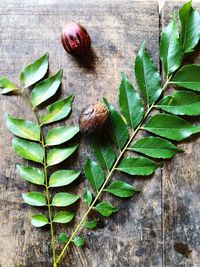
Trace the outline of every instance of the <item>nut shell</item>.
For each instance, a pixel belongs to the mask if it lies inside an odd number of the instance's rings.
[[[97,104],[93,104],[86,107],[82,112],[79,119],[79,124],[81,132],[86,135],[98,132],[102,129],[109,117],[109,111],[107,107],[104,104],[100,103],[95,103]]]

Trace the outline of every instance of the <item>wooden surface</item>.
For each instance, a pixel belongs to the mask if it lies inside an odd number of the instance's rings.
[[[174,8],[180,7],[181,2],[167,1],[160,17],[159,17],[157,1],[100,0],[78,1],[71,0],[37,1],[23,1],[0,0],[0,76],[6,76],[17,83],[20,70],[27,64],[47,51],[50,55],[50,73],[54,72],[59,68],[63,68],[64,74],[60,96],[66,96],[72,93],[76,94],[72,115],[68,121],[69,124],[77,124],[78,117],[82,108],[88,104],[101,99],[104,94],[113,104],[117,103],[117,91],[120,81],[120,72],[125,71],[130,79],[134,81],[132,73],[134,59],[143,40],[146,40],[147,47],[156,63],[159,65],[158,51],[159,45],[159,34],[162,28],[169,20],[169,16]],[[61,266],[82,267],[182,267],[199,266],[200,259],[199,248],[200,207],[199,203],[199,184],[200,138],[194,137],[180,144],[187,152],[178,155],[166,163],[162,169],[158,169],[153,177],[142,179],[137,179],[120,175],[120,178],[136,185],[141,191],[138,195],[127,201],[119,200],[112,198],[112,202],[120,208],[120,212],[102,222],[101,227],[95,231],[83,231],[87,245],[82,249],[71,248],[65,256]],[[12,135],[8,132],[2,117],[4,112],[8,112],[15,116],[33,119],[32,115],[22,98],[14,96],[8,97],[1,96],[0,101],[0,149],[0,219],[0,267],[50,267],[51,263],[50,233],[48,229],[36,229],[30,225],[30,214],[37,209],[27,207],[22,200],[20,193],[37,190],[35,186],[22,181],[16,171],[15,164],[24,162],[12,151],[11,144]],[[78,61],[67,55],[61,46],[59,36],[62,26],[69,21],[78,21],[85,25],[93,41],[93,51],[89,59],[84,62]],[[82,140],[78,155],[66,163],[68,167],[81,168],[90,152],[87,140]],[[77,185],[72,188],[72,192],[82,193],[82,187],[87,184],[83,175]],[[80,218],[86,206],[80,206],[76,221]],[[195,61],[200,63],[200,57],[197,53]],[[195,6],[200,9],[200,2],[195,2]],[[57,235],[61,232],[61,228],[57,227]],[[111,199],[108,195],[103,198]]]

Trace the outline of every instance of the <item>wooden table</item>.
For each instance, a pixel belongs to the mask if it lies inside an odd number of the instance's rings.
[[[159,66],[159,35],[162,29],[168,22],[174,9],[180,7],[182,1],[168,1],[159,16],[157,1],[125,0],[77,0],[22,1],[0,0],[0,76],[6,76],[17,83],[20,70],[26,65],[47,51],[50,55],[50,73],[54,72],[59,68],[63,68],[64,72],[61,95],[66,96],[72,93],[76,94],[73,111],[68,123],[77,124],[78,117],[82,108],[95,101],[101,101],[102,95],[106,96],[112,103],[116,104],[121,71],[125,71],[130,79],[135,82],[132,74],[133,62],[143,40],[146,40],[146,45],[154,60]],[[199,248],[200,238],[199,234],[200,218],[199,184],[200,138],[195,136],[180,144],[185,149],[185,153],[175,156],[172,160],[165,162],[164,167],[157,170],[152,178],[138,179],[120,175],[124,180],[134,184],[142,191],[137,196],[127,201],[111,199],[121,210],[111,218],[105,219],[100,228],[95,231],[83,231],[86,241],[86,246],[82,249],[71,248],[65,256],[61,266],[82,267],[157,267],[166,266],[170,267],[199,266],[200,259]],[[0,194],[0,267],[7,267],[42,267],[51,266],[51,258],[50,235],[49,230],[37,229],[31,226],[29,217],[34,208],[30,208],[22,202],[21,193],[37,189],[34,185],[30,185],[21,179],[16,170],[16,164],[23,161],[12,151],[11,144],[12,136],[7,130],[2,117],[4,112],[8,112],[15,116],[33,119],[30,111],[22,98],[15,96],[8,97],[0,96],[0,108],[0,177],[1,181]],[[61,45],[59,37],[62,26],[69,21],[78,21],[87,27],[93,42],[93,54],[88,61],[81,62],[67,55]],[[69,164],[76,168],[81,168],[85,162],[86,157],[91,153],[87,140],[83,138],[78,155]],[[82,194],[83,185],[88,184],[83,174],[77,186],[71,189],[75,192]],[[200,63],[200,56],[196,53],[195,62]],[[200,9],[200,1],[193,4]],[[61,233],[61,228],[57,228],[57,234]],[[77,220],[82,215],[78,213]]]

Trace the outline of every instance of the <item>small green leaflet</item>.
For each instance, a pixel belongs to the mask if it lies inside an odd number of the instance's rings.
[[[64,233],[60,233],[59,238],[59,242],[64,244],[67,243],[68,239],[69,239],[68,235]]]
[[[181,23],[181,39],[183,52],[186,53],[192,52],[194,47],[198,44],[199,40],[200,32],[200,16],[199,12],[193,9],[192,6],[192,1],[189,1],[183,5],[179,12],[179,16]]]
[[[180,141],[188,137],[193,134],[200,132],[200,126],[196,126],[185,120],[174,115],[162,114],[158,114],[154,116],[153,116],[145,126],[144,129],[150,132],[163,137],[174,140],[179,141]]]
[[[76,237],[73,239],[73,243],[74,243],[76,247],[82,247],[84,244],[84,239],[81,237]]]
[[[64,148],[55,148],[51,150],[50,151],[47,156],[47,165],[50,166],[58,164],[65,160],[74,153],[78,146],[79,145],[69,145],[68,147]]]
[[[162,33],[161,37],[160,48],[160,55],[164,68],[166,75],[170,74],[179,68],[182,58],[182,51],[180,42],[179,35],[176,23],[176,19],[175,16],[174,16],[170,24],[166,27]]]
[[[186,91],[177,91],[171,96],[169,95],[165,97],[158,103],[157,107],[162,109],[163,110],[176,115],[183,115],[196,116],[200,115],[200,95],[196,94],[197,93]]]
[[[48,219],[45,215],[41,214],[34,214],[36,215],[32,215],[31,218],[31,224],[36,227],[41,227],[47,225],[49,223]]]
[[[97,159],[101,165],[104,169],[109,170],[112,166],[115,160],[116,156],[111,146],[104,135],[104,137],[95,136],[92,141],[92,145],[93,151]]]
[[[43,78],[47,71],[48,67],[48,60],[49,58],[48,53],[46,53],[40,58],[29,65],[23,70],[20,76],[20,80],[23,86],[24,87],[26,88],[34,84]]]
[[[129,149],[146,155],[155,158],[161,158],[166,159],[164,158],[169,158],[173,157],[176,153],[184,151],[182,149],[178,148],[170,142],[164,139],[157,137],[145,137],[143,138],[138,140],[135,144],[131,145],[131,146]]]
[[[61,144],[69,140],[75,136],[79,131],[79,127],[71,127],[65,126],[61,126],[52,129],[48,131],[46,139],[46,145],[51,146],[53,146]]]
[[[100,214],[106,217],[110,216],[113,213],[117,212],[119,210],[113,206],[113,205],[108,202],[102,202],[98,204],[95,208]]]
[[[74,97],[73,95],[70,96],[64,99],[56,101],[56,102],[52,104],[47,107],[48,112],[46,115],[42,115],[41,118],[42,125],[43,124],[47,124],[63,119],[68,116],[69,112],[70,114],[72,104]]]
[[[44,174],[42,170],[34,167],[30,167],[21,165],[17,165],[17,168],[19,171],[20,176],[25,180],[26,180],[34,184],[43,185],[44,185]]]
[[[61,211],[57,213],[56,213],[54,217],[53,222],[60,223],[67,223],[71,221],[72,221],[72,220],[74,217],[74,213],[69,211]]]
[[[87,189],[85,189],[83,197],[84,202],[89,206],[91,205],[93,198],[92,193]]]
[[[32,206],[45,206],[47,204],[46,199],[46,198],[42,193],[38,192],[30,192],[22,194],[22,196],[24,200],[24,202]]]
[[[135,188],[129,184],[122,181],[115,181],[111,183],[106,189],[106,191],[118,197],[124,198],[129,197],[130,197],[134,196],[136,192],[137,192]]]
[[[85,222],[84,226],[88,229],[92,229],[96,227],[98,222],[98,219],[93,219],[95,220],[89,220],[85,221]]]
[[[58,193],[53,197],[52,202],[52,206],[61,207],[65,207],[70,205],[76,202],[79,198],[79,196],[73,194],[67,193]]]
[[[47,79],[44,80],[36,85],[31,94],[31,102],[33,106],[34,107],[35,107],[42,103],[54,95],[58,89],[60,85],[62,77],[62,70],[59,70],[57,73]]]
[[[30,121],[25,121],[27,120],[20,119],[13,117],[6,113],[5,116],[6,123],[8,128],[14,135],[27,139],[36,141],[40,141],[40,130],[39,126],[34,123]]]
[[[5,77],[1,77],[0,80],[0,95],[3,94],[1,95],[9,93],[14,90],[18,88],[6,78]]]
[[[200,92],[200,64],[195,64],[191,65],[188,65],[184,66],[178,71],[173,79],[174,80],[169,83],[173,84],[173,83],[179,86],[199,92]]]
[[[18,155],[25,159],[31,160],[35,162],[42,163],[43,163],[43,150],[40,145],[34,142],[33,142],[18,138],[14,138],[12,142],[12,144],[13,148]]]
[[[141,157],[128,157],[122,160],[122,161],[116,169],[129,174],[132,175],[136,175],[145,176],[150,175],[161,165],[147,158]]]
[[[81,172],[80,171],[72,170],[59,170],[55,172],[50,176],[49,183],[49,187],[54,187],[65,186],[71,183],[76,179],[77,179]]]
[[[121,116],[108,101],[104,98],[104,102],[108,108],[110,112],[110,123],[108,127],[108,132],[114,142],[119,149],[121,150],[124,146],[128,138],[128,129],[126,124]]]
[[[135,63],[135,73],[137,81],[143,96],[148,105],[150,105],[154,103],[162,93],[161,79],[156,66],[155,65],[152,59],[146,51],[144,43],[143,43],[136,58]],[[142,107],[142,114],[139,115],[143,117],[143,112],[144,112],[140,101],[140,110]]]
[[[142,104],[142,102],[137,92],[129,81],[124,73],[122,73],[122,78],[121,83],[119,89],[120,94],[119,95],[119,104],[124,115],[127,121],[130,125],[132,129],[135,129],[137,126],[141,121],[144,115],[144,110]]]
[[[89,159],[88,159],[85,165],[84,170],[86,176],[88,180],[94,189],[98,192],[98,191],[101,187],[104,181],[104,173],[103,171],[96,162]]]

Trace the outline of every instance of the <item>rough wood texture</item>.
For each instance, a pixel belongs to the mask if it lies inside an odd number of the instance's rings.
[[[66,1],[59,0],[55,1],[6,1],[0,0],[0,45],[1,49],[0,60],[0,76],[6,76],[18,83],[18,74],[24,66],[47,51],[50,53],[50,73],[54,72],[59,68],[63,68],[64,74],[61,93],[56,96],[66,96],[72,93],[76,94],[72,115],[67,123],[76,125],[81,109],[92,102],[101,100],[101,96],[105,95],[113,104],[117,103],[117,91],[120,80],[120,72],[125,71],[130,79],[134,81],[132,73],[133,61],[142,41],[146,39],[146,44],[154,60],[159,64],[158,53],[160,28],[169,20],[169,15],[176,3],[171,1],[166,3],[163,11],[162,20],[159,20],[157,1],[100,0],[77,1],[70,0]],[[200,259],[198,253],[199,237],[199,218],[198,195],[199,191],[198,176],[199,149],[200,143],[199,138],[192,138],[180,145],[186,149],[186,153],[175,157],[172,161],[167,162],[162,170],[157,170],[153,177],[142,179],[134,179],[124,175],[119,177],[136,185],[142,192],[127,202],[112,198],[112,202],[120,208],[120,212],[108,219],[104,219],[101,224],[101,228],[95,231],[82,231],[87,241],[84,249],[71,248],[65,256],[61,266],[82,267],[126,267],[197,266]],[[47,267],[52,266],[51,260],[50,234],[49,229],[36,229],[31,226],[29,218],[34,209],[22,203],[21,193],[37,189],[34,185],[30,185],[19,178],[15,167],[17,162],[24,162],[12,151],[11,144],[12,135],[8,133],[2,117],[5,110],[13,115],[30,119],[34,119],[25,102],[18,96],[0,97],[1,108],[0,113],[0,145],[1,149],[0,160],[0,177],[1,181],[0,196],[0,215],[1,219],[0,234],[1,238],[0,249],[0,267]],[[78,21],[85,25],[93,40],[93,49],[89,59],[83,62],[75,59],[66,54],[60,43],[59,36],[61,28],[68,21]],[[82,140],[78,157],[74,157],[63,165],[81,169],[87,156],[91,154],[87,140]],[[83,174],[79,183],[71,190],[82,195],[82,187],[87,184]],[[75,224],[85,209],[83,203],[77,216]],[[57,228],[57,235],[61,232],[61,228]]]

